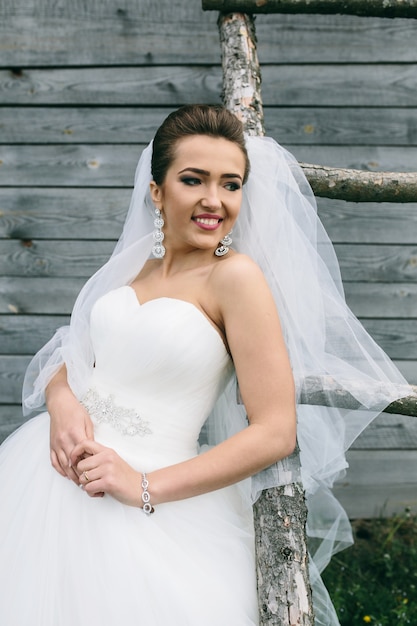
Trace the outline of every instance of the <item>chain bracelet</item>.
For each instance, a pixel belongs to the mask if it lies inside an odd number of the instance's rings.
[[[142,489],[142,494],[141,498],[143,503],[142,511],[147,515],[154,513],[154,509],[150,501],[150,495],[148,490],[149,482],[146,476],[146,473],[142,473],[142,479],[141,483]]]

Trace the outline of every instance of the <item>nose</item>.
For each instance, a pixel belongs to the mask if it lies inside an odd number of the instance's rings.
[[[214,211],[222,207],[222,205],[218,190],[217,185],[211,185],[206,187],[205,188],[205,193],[201,200],[201,204],[206,208]]]

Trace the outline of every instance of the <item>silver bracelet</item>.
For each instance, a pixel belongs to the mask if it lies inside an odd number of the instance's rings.
[[[142,480],[141,484],[142,488],[142,494],[141,498],[143,502],[142,510],[146,515],[150,515],[154,513],[154,509],[150,501],[150,495],[148,491],[149,482],[147,478],[145,473],[142,473]]]

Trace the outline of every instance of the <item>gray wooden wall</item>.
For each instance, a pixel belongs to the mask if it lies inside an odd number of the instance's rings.
[[[62,323],[66,323],[78,290],[89,275],[107,259],[120,230],[128,204],[135,167],[141,151],[167,113],[185,102],[220,102],[221,75],[216,13],[203,13],[199,0],[89,0],[81,3],[64,0],[0,0],[0,439],[22,421],[19,404],[23,374],[30,357]],[[257,27],[268,133],[290,149],[300,161],[375,170],[417,171],[417,21],[357,18],[346,16],[275,16],[258,16]],[[417,383],[417,198],[415,205],[365,205],[319,200],[320,214],[337,248],[349,303],[371,333],[388,352],[411,382]]]

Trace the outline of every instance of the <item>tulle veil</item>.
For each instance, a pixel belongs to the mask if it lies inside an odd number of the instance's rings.
[[[311,574],[316,626],[338,625],[338,619],[319,575],[334,553],[352,543],[351,527],[346,514],[331,492],[332,485],[347,468],[345,452],[362,430],[392,401],[410,393],[407,383],[395,366],[364,329],[345,303],[338,262],[332,245],[317,215],[316,203],[310,187],[294,157],[269,137],[246,137],[251,169],[250,176],[244,188],[242,208],[233,234],[233,249],[247,254],[257,262],[266,276],[279,312],[295,378],[298,401],[308,377],[328,377],[357,400],[357,409],[339,409],[327,398],[328,407],[298,404],[298,441],[300,449],[301,469],[297,457],[292,456],[253,477],[248,501],[255,501],[262,489],[302,480],[306,493],[309,513],[307,527],[311,553]],[[60,328],[53,337],[33,358],[26,373],[23,390],[23,408],[26,415],[44,406],[44,388],[63,362],[67,367],[69,384],[77,397],[82,398],[87,389],[94,362],[89,330],[90,311],[95,301],[109,290],[132,282],[150,255],[152,246],[153,208],[149,195],[151,143],[143,152],[136,170],[134,190],[122,234],[109,261],[85,284],[76,301],[69,326]],[[205,433],[209,444],[215,444],[246,426],[246,413],[238,398],[235,377],[224,390],[207,422]]]

